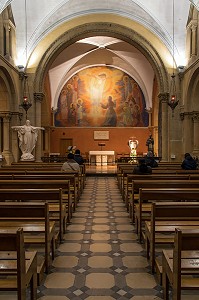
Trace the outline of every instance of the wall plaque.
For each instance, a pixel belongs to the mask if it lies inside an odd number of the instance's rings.
[[[94,131],[94,140],[109,140],[109,131]]]

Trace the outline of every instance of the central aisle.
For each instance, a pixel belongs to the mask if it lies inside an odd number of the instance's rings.
[[[77,210],[72,219],[72,223],[68,227],[64,238],[64,242],[59,246],[51,273],[47,276],[43,286],[39,288],[40,292],[38,296],[39,300],[66,300],[70,299],[75,300],[85,299],[92,300],[130,299],[137,300],[144,300],[161,299],[160,288],[155,281],[154,276],[150,274],[143,246],[136,242],[137,236],[133,233],[133,228],[121,198],[115,177],[103,177],[87,177],[86,182],[86,186],[81,197]]]

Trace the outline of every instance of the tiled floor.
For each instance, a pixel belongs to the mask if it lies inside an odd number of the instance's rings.
[[[124,300],[128,299],[139,300],[154,300],[162,299],[161,287],[157,283],[153,275],[151,275],[145,255],[145,250],[137,241],[133,226],[130,221],[121,198],[117,185],[116,176],[109,176],[105,175],[96,177],[88,176],[86,180],[86,186],[81,197],[77,210],[72,219],[72,223],[68,227],[67,233],[65,234],[63,243],[58,248],[51,272],[46,277],[42,285],[38,289],[38,300],[78,300],[82,299],[93,300],[111,300],[115,299]],[[12,293],[0,293],[0,300],[16,300],[16,296]],[[199,299],[199,295],[183,295],[182,300],[194,300]]]
[[[70,299],[77,300],[81,299],[96,300],[126,299],[143,300],[161,299],[160,289],[152,275],[150,274],[142,246],[136,242],[136,236],[133,231],[133,227],[130,223],[118,190],[117,185],[116,177],[88,177],[85,189],[81,198],[77,211],[73,217],[71,225],[68,226],[68,231],[65,235],[64,243],[59,246],[56,259],[54,260],[52,272],[47,277],[43,286],[39,288],[40,291],[39,296],[39,300],[65,300]]]

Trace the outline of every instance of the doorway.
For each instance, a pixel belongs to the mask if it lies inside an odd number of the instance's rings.
[[[69,146],[73,146],[73,139],[69,139],[65,138],[64,139],[60,139],[60,155],[62,156],[66,155]]]

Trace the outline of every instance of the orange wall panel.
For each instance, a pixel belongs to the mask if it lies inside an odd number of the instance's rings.
[[[113,150],[119,153],[130,153],[130,149],[128,145],[128,141],[130,137],[135,137],[139,142],[138,149],[137,147],[137,152],[142,152],[147,153],[146,141],[150,134],[148,128],[101,128],[103,129],[97,128],[52,128],[50,136],[50,145],[51,143],[50,151],[54,153],[60,152],[60,139],[73,139],[73,146],[76,146],[83,153],[87,152],[91,150],[101,150],[101,148],[97,143],[104,142],[106,146],[103,146],[102,150]],[[109,131],[109,140],[94,140],[94,131]]]

